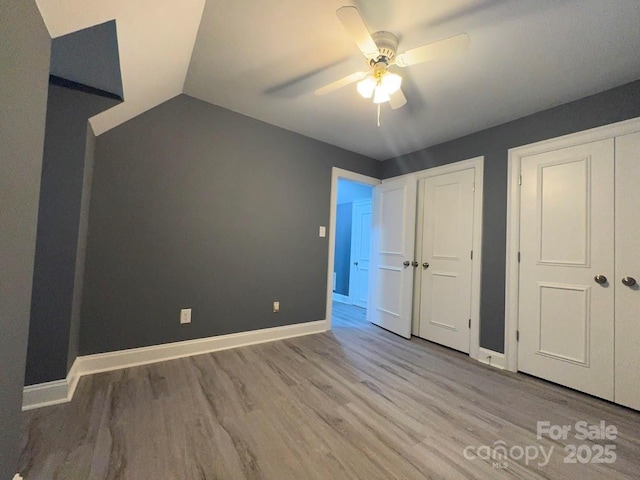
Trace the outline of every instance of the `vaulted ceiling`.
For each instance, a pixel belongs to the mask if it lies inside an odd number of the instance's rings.
[[[37,4],[50,34],[53,39],[85,28],[112,20],[116,21],[124,102],[94,117],[90,121],[96,136],[158,105],[182,92],[204,5],[204,0],[38,0]]]
[[[380,160],[429,146],[620,85],[640,78],[640,3],[636,0],[518,0],[359,0],[354,3],[343,0],[180,0],[101,0],[37,0],[52,38],[115,18],[116,22],[125,102],[90,120],[97,135],[182,92],[258,119]],[[376,106],[358,95],[354,84],[322,97],[312,94],[316,88],[366,67],[362,56],[334,13],[342,5],[356,5],[371,32],[388,29],[400,38],[400,51],[465,32],[472,38],[468,53],[397,70],[403,77],[403,89],[409,102],[398,111],[382,105],[380,128],[376,126]]]

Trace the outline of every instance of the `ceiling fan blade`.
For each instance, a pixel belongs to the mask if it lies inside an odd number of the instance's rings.
[[[404,94],[401,89],[398,89],[395,93],[390,96],[390,100],[389,103],[392,109],[396,109],[400,108],[406,104],[407,100]]]
[[[315,95],[325,95],[341,88],[365,78],[368,72],[356,72],[343,78],[326,85],[314,91]]]
[[[465,33],[418,47],[397,55],[395,63],[401,67],[405,67],[447,56],[462,53],[468,50],[470,40],[469,36]]]
[[[336,11],[336,15],[355,42],[361,51],[368,59],[378,57],[379,51],[356,7],[350,6],[343,6]]]

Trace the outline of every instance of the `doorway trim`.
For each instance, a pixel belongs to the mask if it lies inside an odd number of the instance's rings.
[[[332,328],[332,311],[333,289],[333,276],[335,248],[335,234],[337,210],[338,178],[340,178],[372,186],[376,186],[383,182],[379,179],[354,172],[336,167],[332,167],[330,206],[330,216],[328,234],[329,234],[328,251],[327,290],[326,315],[326,322],[328,330]]]
[[[506,369],[513,372],[518,371],[518,343],[517,339],[519,302],[519,277],[520,271],[518,259],[520,244],[520,186],[521,164],[522,158],[555,150],[598,141],[640,131],[640,117],[537,142],[517,147],[508,150],[508,179],[505,284],[505,334],[504,342]]]
[[[474,254],[474,266],[472,270],[471,299],[471,322],[469,352],[469,357],[480,361],[480,309],[481,287],[482,257],[483,211],[484,155],[473,158],[439,166],[413,173],[416,177],[418,184],[424,179],[445,174],[471,169],[475,169],[474,178],[474,211],[473,220],[474,224],[472,246]],[[414,279],[414,290],[413,313],[412,334],[417,336],[419,328],[420,294],[421,278],[417,268]],[[422,238],[422,221],[424,210],[423,202],[418,200],[417,211],[416,238]],[[416,260],[422,257],[422,242],[416,241]],[[421,199],[419,192],[417,199]]]

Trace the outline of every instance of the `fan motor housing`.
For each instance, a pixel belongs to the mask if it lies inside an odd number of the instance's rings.
[[[390,32],[384,31],[379,31],[372,34],[371,36],[379,50],[379,56],[369,59],[370,66],[372,66],[381,61],[384,61],[388,64],[392,64],[395,59],[399,42],[397,36]]]

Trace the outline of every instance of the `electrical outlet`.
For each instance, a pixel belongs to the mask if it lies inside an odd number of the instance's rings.
[[[192,309],[181,309],[180,316],[180,323],[183,324],[191,323],[191,315]]]
[[[320,226],[319,229],[319,237],[326,237],[326,227],[324,226]]]
[[[274,301],[273,304],[273,311],[274,313],[278,313],[280,309],[280,302],[278,301]]]

